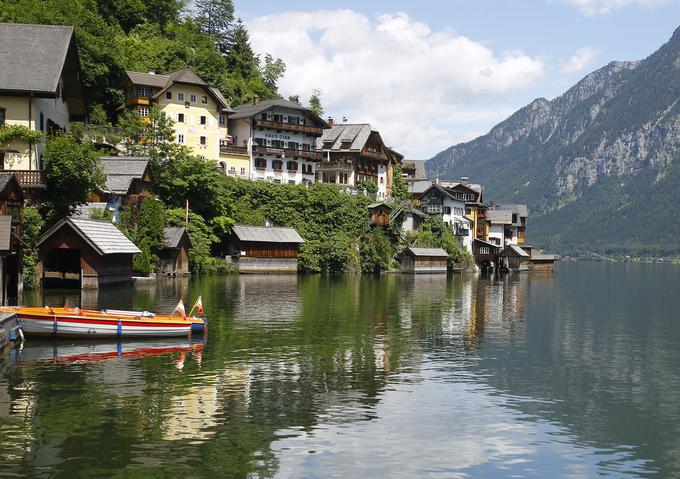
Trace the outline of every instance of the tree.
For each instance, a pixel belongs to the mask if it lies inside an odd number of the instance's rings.
[[[251,46],[248,31],[240,18],[233,29],[231,37],[229,50],[226,55],[227,67],[230,74],[245,80],[258,77],[258,67],[259,61]]]
[[[288,98],[288,100],[294,103],[301,104],[300,96],[298,95],[290,95]]]
[[[365,237],[360,251],[361,265],[362,272],[375,274],[390,268],[394,254],[394,248],[390,239],[381,227],[376,227]]]
[[[220,268],[219,259],[212,257],[211,250],[213,245],[219,241],[205,221],[201,216],[191,211],[189,213],[189,220],[188,225],[185,221],[185,210],[181,208],[174,208],[166,211],[166,221],[168,226],[186,227],[191,244],[189,251],[189,260],[192,271],[196,273],[214,273]]]
[[[321,116],[324,114],[324,110],[322,106],[321,99],[321,90],[315,89],[312,95],[309,100],[309,107],[316,115]]]
[[[234,6],[232,0],[195,0],[195,10],[197,14],[194,18],[194,20],[203,32],[214,38],[219,50],[223,54],[227,54],[230,43],[230,35],[234,19]]]
[[[407,180],[403,177],[403,173],[400,167],[397,164],[393,169],[393,177],[392,196],[395,200],[402,201],[409,199],[408,184]]]
[[[37,208],[28,205],[24,210],[22,224],[22,241],[26,246],[23,253],[23,267],[24,287],[31,288],[38,284],[38,279],[36,275],[36,268],[39,258],[37,243],[44,225],[44,221]]]
[[[271,54],[267,53],[265,56],[265,61],[262,70],[262,75],[265,86],[267,87],[271,95],[275,95],[278,91],[277,84],[278,80],[284,75],[286,68],[285,64],[282,59],[278,58],[275,59]]]
[[[69,133],[50,138],[47,142],[44,157],[46,183],[45,198],[43,205],[42,213],[48,226],[53,224],[60,219],[73,213],[77,207],[85,203],[88,195],[103,186],[106,178],[100,167],[98,155],[90,142],[80,144]]]

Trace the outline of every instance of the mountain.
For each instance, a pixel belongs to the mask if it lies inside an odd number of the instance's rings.
[[[588,75],[562,95],[552,100],[537,99],[494,127],[489,133],[469,142],[450,147],[426,162],[428,177],[453,178],[467,176],[486,187],[485,198],[504,202],[527,203],[530,208],[529,241],[535,245],[548,247],[564,254],[596,253],[607,254],[631,254],[663,256],[680,254],[680,87],[680,27],[668,42],[646,59],[633,62],[613,62]]]

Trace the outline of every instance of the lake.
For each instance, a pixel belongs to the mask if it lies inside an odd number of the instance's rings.
[[[26,303],[61,305],[66,297],[81,305],[171,311],[181,295],[189,305],[202,293],[209,324],[207,339],[116,342],[30,340],[0,357],[0,476],[63,477],[385,477],[476,478],[515,477],[680,477],[680,265],[565,263],[554,273],[510,275],[498,279],[476,276],[400,276],[366,277],[278,276],[202,277],[82,293],[42,292],[27,295]]]

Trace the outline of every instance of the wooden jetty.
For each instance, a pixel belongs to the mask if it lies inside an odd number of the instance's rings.
[[[0,351],[11,341],[16,341],[19,334],[19,322],[15,313],[0,313]]]

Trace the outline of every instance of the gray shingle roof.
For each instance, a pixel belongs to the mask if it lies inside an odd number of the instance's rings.
[[[106,221],[96,221],[87,219],[75,218],[65,218],[48,230],[39,240],[38,245],[42,244],[44,241],[50,237],[62,227],[66,225],[70,227],[80,236],[101,256],[112,254],[133,254],[141,252],[126,236],[111,223]]]
[[[514,255],[521,257],[526,257],[527,259],[530,255],[520,247],[516,245],[510,245],[503,251],[503,255],[507,255],[507,253],[514,253]]]
[[[316,144],[318,149],[328,150],[329,148],[324,148],[324,143],[332,142],[330,150],[345,151],[361,151],[364,147],[369,138],[371,133],[375,131],[370,124],[346,124],[333,124],[330,129],[324,130],[322,137],[318,138]],[[349,143],[349,148],[342,148],[344,143]]]
[[[512,224],[512,211],[498,210],[487,210],[487,220],[493,224]]]
[[[14,175],[12,174],[14,173],[0,173],[0,191],[3,191],[7,186],[11,180]]]
[[[498,210],[509,211],[517,214],[521,217],[528,217],[528,209],[527,205],[519,204],[498,204],[493,207]]]
[[[404,251],[410,251],[414,256],[419,257],[443,257],[448,258],[448,253],[441,248],[425,248],[409,247]]]
[[[166,227],[163,232],[163,236],[164,244],[165,248],[178,248],[181,241],[186,231],[186,229],[182,227]]]
[[[230,119],[236,119],[249,118],[270,109],[278,107],[302,111],[317,122],[320,126],[325,127],[327,126],[326,122],[317,115],[310,109],[292,101],[281,99],[275,99],[271,100],[265,100],[261,101],[256,104],[252,102],[239,105],[233,108],[236,113],[230,114]]]
[[[0,90],[41,92],[46,93],[56,92],[73,35],[74,28],[70,26],[36,25],[0,23],[0,86]]]
[[[11,216],[7,215],[0,215],[0,251],[5,252],[9,252],[11,249],[11,235],[12,233]]]
[[[231,228],[240,241],[257,242],[282,243],[304,243],[303,238],[299,235],[295,229],[282,227],[267,227],[240,225],[235,225]]]
[[[141,179],[148,165],[148,158],[144,157],[101,157],[100,162],[102,169],[107,176],[106,183],[106,190],[113,193],[120,194],[126,194],[129,190],[131,184],[134,179]]]
[[[134,84],[153,87],[162,88],[166,86],[171,80],[170,75],[160,74],[143,73],[141,72],[127,71],[126,73],[130,79]]]

